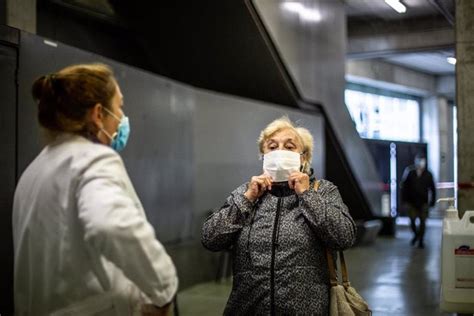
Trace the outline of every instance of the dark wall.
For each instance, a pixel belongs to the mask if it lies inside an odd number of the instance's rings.
[[[0,25],[5,25],[6,23],[6,16],[7,12],[6,3],[7,0],[0,0]]]
[[[248,0],[216,1],[212,0],[192,1],[155,1],[137,0],[133,2],[110,0],[120,19],[124,21],[141,37],[143,46],[148,54],[153,57],[151,62],[155,72],[180,81],[186,82],[195,86],[254,99],[297,107],[297,98],[291,80],[288,80],[285,68],[280,65],[269,47],[271,44],[260,30],[261,25]]]
[[[344,202],[348,207],[352,216],[356,220],[365,220],[373,218],[372,210],[364,198],[356,179],[351,171],[340,146],[336,139],[333,129],[326,127],[325,132],[326,154],[325,166],[326,172],[326,178],[337,185]]]
[[[15,187],[16,175],[16,131],[17,103],[16,86],[17,80],[16,76],[17,66],[17,43],[14,39],[18,37],[18,33],[11,29],[5,28],[0,26],[0,76],[1,80],[0,91],[0,98],[1,102],[0,111],[0,135],[1,143],[0,166],[0,179],[2,179],[2,183],[0,187],[0,241],[0,315],[9,315],[13,314],[13,297],[12,293],[13,283],[13,248],[11,219],[12,201]]]
[[[144,0],[128,1],[110,1],[116,14],[106,16],[72,5],[61,5],[59,1],[47,0],[38,0],[38,34],[45,37],[71,45],[174,79],[199,87],[265,101],[297,107],[297,100],[292,90],[291,83],[285,77],[285,69],[278,66],[255,19],[244,0],[218,1],[207,0],[201,1],[148,1]]]
[[[126,25],[115,19],[72,5],[65,1],[37,0],[37,34],[52,40],[57,41],[92,52],[105,57],[140,68],[150,70],[151,65],[139,39],[139,34],[130,31]]]

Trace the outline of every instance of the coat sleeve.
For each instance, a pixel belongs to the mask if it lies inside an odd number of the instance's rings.
[[[430,173],[429,189],[431,193],[430,198],[429,206],[432,207],[435,205],[436,201],[436,187],[434,182],[433,175]]]
[[[308,190],[300,196],[300,207],[303,215],[307,220],[310,226],[319,239],[328,247],[335,250],[343,250],[352,246],[355,241],[356,235],[356,226],[352,218],[349,213],[347,206],[343,202],[336,186],[328,181],[322,181],[322,184],[317,191],[312,190]]]
[[[77,200],[78,216],[84,231],[84,239],[93,254],[103,256],[120,268],[126,277],[134,283],[155,305],[162,306],[170,302],[177,291],[178,282],[175,268],[171,259],[160,242],[156,239],[154,230],[146,219],[140,203],[131,196],[131,184],[121,159],[116,153],[107,151],[106,153],[99,155],[84,169],[79,177],[78,189],[76,195]]]
[[[408,201],[408,190],[409,190],[407,182],[410,172],[410,168],[408,167],[406,167],[403,173],[401,182],[400,183],[400,187],[401,201],[404,202]]]
[[[237,235],[244,226],[246,220],[252,211],[253,209],[253,203],[248,200],[244,195],[247,185],[246,183],[233,192],[227,199],[222,207],[208,217],[203,225],[201,239],[203,246],[209,250],[214,251],[220,251],[230,248],[234,242]]]

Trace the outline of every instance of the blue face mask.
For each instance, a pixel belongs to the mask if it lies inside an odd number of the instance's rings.
[[[113,136],[110,136],[106,131],[102,129],[103,132],[111,139],[111,143],[110,146],[115,150],[118,152],[122,151],[126,146],[129,137],[130,131],[130,127],[129,118],[123,114],[121,119],[119,119],[116,115],[106,108],[104,107],[105,110],[116,119],[120,121],[117,131]]]
[[[122,151],[126,146],[129,136],[130,132],[130,128],[129,119],[127,116],[123,115],[119,125],[115,136],[112,141],[111,146],[112,148],[118,152]]]

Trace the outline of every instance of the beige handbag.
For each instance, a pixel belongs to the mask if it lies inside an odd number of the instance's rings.
[[[343,253],[341,250],[339,253],[340,264],[342,277],[342,284],[339,284],[337,277],[336,267],[336,263],[330,251],[326,249],[327,258],[329,270],[331,287],[330,290],[330,316],[368,316],[373,315],[367,303],[350,284],[346,265]]]

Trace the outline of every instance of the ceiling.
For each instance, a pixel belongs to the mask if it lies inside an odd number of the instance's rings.
[[[434,51],[410,53],[394,55],[393,56],[382,58],[387,62],[395,64],[426,73],[434,75],[453,75],[455,72],[455,65],[451,64],[447,62],[447,57],[451,57],[454,56],[454,50],[441,50],[439,51]]]
[[[419,27],[419,30],[427,29],[427,30],[453,28],[455,11],[455,5],[454,0],[400,0],[408,8],[405,13],[399,14],[382,0],[343,0],[348,18],[348,34],[357,36],[361,34],[368,36],[380,37],[381,34],[393,34],[397,33],[402,36],[413,31],[414,27]],[[369,58],[378,58],[387,62],[429,74],[441,76],[446,75],[451,75],[455,73],[455,66],[448,63],[446,57],[454,57],[454,38],[452,45],[444,48],[436,47],[419,50],[407,51],[406,47],[399,52],[395,51],[388,55],[384,53],[379,56],[373,55]]]
[[[425,27],[431,28],[451,26],[454,19],[454,0],[400,0],[407,8],[407,12],[403,14],[398,13],[386,4],[384,0],[341,0],[345,6],[348,19],[348,36],[359,31],[364,33],[371,32],[375,35],[384,33],[397,32],[403,32],[411,29],[413,24],[424,20]],[[452,47],[441,49],[437,47],[432,50],[428,50],[412,52],[394,52],[388,56],[384,54],[380,56],[371,56],[371,58],[378,58],[388,62],[433,75],[445,75],[454,74],[455,66],[446,62],[446,57],[454,55],[454,42]],[[53,2],[60,3],[82,9],[90,14],[94,14],[111,21],[117,21],[114,10],[108,0],[49,0]]]
[[[414,18],[440,14],[443,8],[449,12],[454,13],[454,0],[400,0],[407,7],[407,11],[401,15],[386,4],[384,0],[344,0],[347,14],[349,18],[376,18],[386,20],[398,20],[410,18]]]

